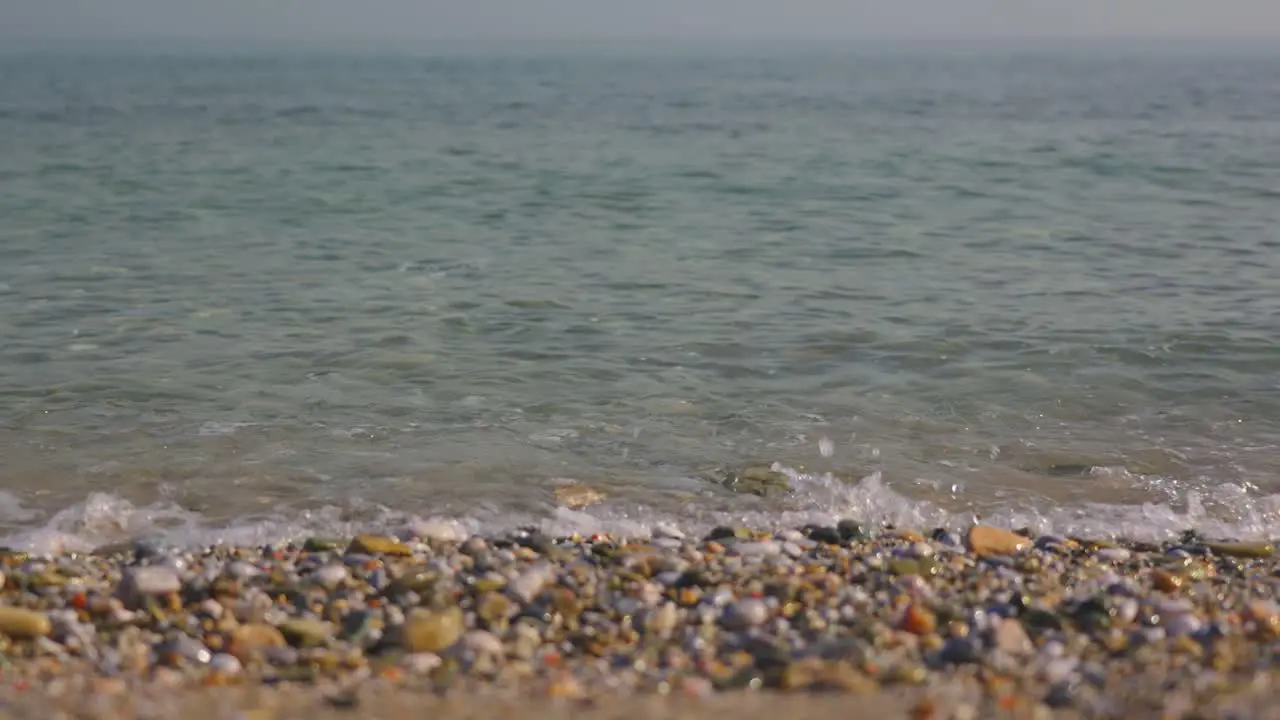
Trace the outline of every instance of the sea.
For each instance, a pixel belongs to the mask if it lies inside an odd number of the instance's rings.
[[[847,518],[870,524],[958,528],[977,520],[1061,535],[1165,539],[1188,531],[1233,539],[1280,537],[1280,50],[1231,46],[826,44],[700,46],[695,44],[328,50],[36,49],[0,53],[0,545],[45,553],[137,539],[179,545],[274,542],[367,529],[440,535],[537,527],[553,533],[643,533],[663,524],[693,534],[716,525],[790,527]],[[569,508],[565,488],[586,486],[603,500]],[[786,478],[757,493],[734,477]]]

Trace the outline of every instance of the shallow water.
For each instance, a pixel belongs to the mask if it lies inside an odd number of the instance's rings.
[[[469,55],[455,57],[11,55],[0,61],[0,469],[6,490],[0,524],[10,543],[90,543],[139,532],[284,533],[439,516],[487,527],[513,523],[784,522],[823,515],[959,523],[976,514],[1055,529],[1158,534],[1196,525],[1235,535],[1280,535],[1280,89],[1280,54],[1127,53],[1117,46],[1105,52],[1003,53],[786,52]],[[792,494],[748,498],[697,477],[705,469],[750,461],[868,480],[859,485],[802,476]],[[613,499],[585,514],[553,510],[552,488],[567,477],[608,489]]]

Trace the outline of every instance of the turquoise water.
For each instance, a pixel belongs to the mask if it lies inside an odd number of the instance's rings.
[[[302,514],[332,522],[395,510],[415,516],[536,518],[550,512],[551,487],[569,477],[612,493],[593,518],[789,517],[785,512],[1029,517],[1061,527],[1102,514],[1141,526],[1219,522],[1243,534],[1280,530],[1280,87],[1280,54],[1126,53],[1117,47],[1078,53],[735,52],[474,54],[444,57],[16,54],[0,58],[0,448],[9,532],[102,533],[93,512],[129,517],[129,528],[176,522],[229,526]],[[711,467],[770,462],[871,480],[851,487],[802,478],[795,493],[761,499],[733,493],[696,476]]]

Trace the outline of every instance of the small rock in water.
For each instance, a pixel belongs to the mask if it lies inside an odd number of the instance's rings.
[[[554,495],[560,504],[571,509],[580,509],[600,503],[607,498],[605,493],[595,488],[577,483],[572,483],[554,487]]]
[[[425,520],[417,520],[410,524],[409,530],[418,537],[443,542],[458,542],[464,540],[467,535],[461,526],[455,521],[436,519],[429,519]]]
[[[412,550],[401,541],[393,537],[376,535],[361,535],[354,538],[346,550],[347,554],[384,555],[393,556],[412,556]]]
[[[841,539],[845,541],[861,540],[867,537],[866,530],[858,523],[851,520],[840,520],[836,526],[836,530]]]
[[[651,533],[654,538],[665,538],[679,540],[685,540],[686,534],[677,528],[673,526],[664,523],[655,525]]]
[[[1113,563],[1121,563],[1126,562],[1131,558],[1132,554],[1127,548],[1104,548],[1097,551],[1094,555],[1101,561]]]
[[[1009,555],[1019,553],[1031,543],[1027,537],[1003,529],[981,525],[975,525],[970,528],[966,537],[966,544],[969,550],[978,556],[1003,555]]]
[[[913,542],[909,549],[909,554],[917,558],[927,558],[932,557],[935,553],[934,548],[926,542]]]

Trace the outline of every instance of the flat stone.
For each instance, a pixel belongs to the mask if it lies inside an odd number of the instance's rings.
[[[1001,555],[1007,555],[1019,553],[1030,544],[1030,539],[1010,531],[990,526],[980,525],[974,525],[969,530],[966,536],[966,546],[973,553],[980,556]]]
[[[462,635],[464,630],[464,617],[461,609],[455,606],[446,610],[436,611],[419,608],[410,613],[402,629],[402,643],[406,650],[412,653],[420,653],[424,652],[437,653],[454,645]]]
[[[867,534],[860,524],[851,520],[840,520],[836,526],[836,530],[841,539],[845,541],[861,540],[866,538]]]
[[[1018,620],[1010,618],[1001,619],[994,627],[993,634],[993,643],[996,648],[1013,656],[1022,656],[1034,653],[1035,647],[1022,625]]]
[[[303,550],[309,552],[319,552],[336,551],[341,549],[345,541],[334,538],[310,537],[303,543]]]
[[[1260,559],[1272,557],[1275,553],[1275,546],[1271,543],[1206,543],[1205,546],[1216,555],[1228,557]]]
[[[232,655],[224,653],[213,655],[209,662],[209,668],[211,672],[230,677],[239,675],[243,670],[243,666],[240,660]]]
[[[1105,562],[1116,563],[1121,563],[1126,562],[1131,559],[1132,555],[1131,551],[1125,548],[1117,547],[1103,548],[1096,551],[1094,555],[1098,559]]]
[[[749,557],[756,557],[775,556],[781,554],[783,548],[781,543],[771,540],[763,540],[759,541],[737,542],[730,546],[735,552],[741,555]]]
[[[335,633],[334,626],[327,622],[302,618],[286,620],[276,628],[290,645],[301,648],[312,647],[325,644]]]
[[[181,590],[182,582],[177,573],[170,568],[157,566],[130,567],[125,572],[116,593],[129,609],[138,609],[144,606],[149,598],[175,593]]]
[[[497,636],[490,632],[482,630],[473,630],[465,633],[462,638],[462,646],[467,650],[477,655],[486,655],[500,658],[506,653],[502,642]]]
[[[52,624],[48,616],[44,613],[21,608],[0,606],[0,633],[14,639],[30,639],[49,635],[52,630]]]
[[[749,598],[727,605],[723,615],[723,621],[726,626],[733,629],[743,629],[758,626],[766,622],[769,616],[768,606],[761,599]]]
[[[267,648],[286,646],[286,639],[281,632],[273,626],[261,623],[250,623],[239,626],[231,633],[227,651],[240,661],[246,664],[252,660],[255,656],[265,652]]]
[[[600,503],[607,497],[606,493],[593,487],[577,483],[556,486],[553,490],[554,494],[558,503],[572,509],[579,509]]]
[[[346,550],[347,554],[387,555],[404,557],[412,555],[412,550],[404,543],[394,537],[375,535],[361,535],[354,538]]]

